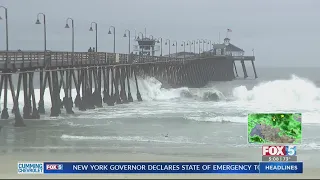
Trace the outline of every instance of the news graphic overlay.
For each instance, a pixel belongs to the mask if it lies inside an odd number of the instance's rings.
[[[147,173],[158,174],[209,174],[248,174],[271,173],[303,173],[303,162],[44,162],[44,168],[50,163],[50,169],[45,168],[44,170],[44,174],[110,174],[118,173],[125,174],[143,174]],[[51,169],[51,165],[55,165],[53,169]]]
[[[302,137],[302,132],[301,113],[255,113],[248,115],[248,142],[255,144],[300,144]]]
[[[17,173],[20,174],[43,174],[44,172],[44,166],[43,162],[19,162],[17,165]]]
[[[296,162],[297,160],[297,147],[295,146],[290,145],[288,146],[262,146],[262,162]]]
[[[46,164],[45,166],[46,170],[50,170],[48,171],[55,170],[63,170],[63,164]]]
[[[147,173],[160,174],[209,174],[248,174],[271,173],[303,173],[303,162],[24,162],[22,163],[18,163],[17,170],[17,174],[71,174],[112,174],[116,173],[127,174],[143,174]]]

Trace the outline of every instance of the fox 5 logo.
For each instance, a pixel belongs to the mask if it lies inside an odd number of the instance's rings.
[[[296,146],[286,146],[286,150],[285,148],[286,152],[286,155],[289,156],[296,156],[297,152],[297,150]]]

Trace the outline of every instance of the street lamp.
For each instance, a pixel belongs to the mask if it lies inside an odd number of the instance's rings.
[[[173,45],[171,46],[176,46],[176,59],[178,55],[177,53],[178,49],[177,41],[174,41]]]
[[[203,39],[200,40],[202,40],[203,48],[202,49],[204,54],[205,47],[205,43],[207,42]]]
[[[190,53],[192,51],[191,48],[192,42],[188,40],[187,42],[187,46],[188,44],[190,48]]]
[[[43,24],[44,30],[43,28],[44,32],[44,51],[48,50],[47,49],[47,45],[46,30],[46,15],[43,13],[38,13],[36,23],[34,24],[41,24],[40,19],[40,15],[44,16],[43,17]]]
[[[139,39],[139,35],[141,34],[141,40],[145,39],[144,38],[144,36],[142,32],[139,32],[138,34],[138,38],[136,39]]]
[[[209,40],[208,43],[210,46],[209,45],[209,50],[212,50],[210,49],[214,47],[212,47],[213,45],[211,40]]]
[[[41,24],[40,19],[40,15],[44,16],[43,17],[44,33],[44,52],[45,54],[47,50],[47,46],[46,29],[46,17],[44,13],[38,13],[36,23],[34,24]],[[44,91],[42,86],[40,86],[40,93],[39,108],[38,106],[39,113],[44,114],[45,112],[44,106],[44,102],[43,95]],[[43,80],[43,71],[41,71],[40,74],[40,81],[42,84]],[[46,67],[46,55],[44,55],[44,57],[45,61],[44,62]]]
[[[127,37],[126,32],[128,32],[129,46],[128,45],[129,55],[131,52],[130,47],[131,45],[130,44],[130,40],[131,36],[130,38],[131,34],[130,36],[130,30],[126,29],[124,33],[124,36],[122,37]]]
[[[162,38],[161,38],[162,37],[158,38],[157,43],[160,43],[160,45],[161,51],[160,49],[161,53],[160,51],[160,56],[162,56]],[[160,42],[159,40],[160,39]]]
[[[184,47],[184,59],[185,57],[185,41],[181,41],[184,43],[180,45]]]
[[[72,54],[74,51],[74,20],[72,18],[68,18],[67,17],[66,22],[65,28],[70,28],[69,23],[68,25],[69,19],[71,21],[72,35]]]
[[[208,44],[210,45],[210,50],[209,48],[210,51],[210,55],[213,51],[213,47],[214,49],[213,45],[214,45],[210,39]]]
[[[91,22],[91,25],[89,31],[93,31],[93,23],[95,26],[95,48],[96,46],[95,51],[95,52],[99,52],[97,51],[98,43],[98,27],[96,26],[98,26],[96,22]]]
[[[143,55],[144,51],[144,47],[146,46],[143,45],[139,45],[141,50],[142,51],[138,53],[142,55]],[[140,39],[139,36],[141,33],[141,40],[145,39],[144,38],[144,36],[142,32],[140,32],[139,31],[138,36],[136,40],[139,40]]]
[[[5,12],[5,16],[6,30],[6,49],[7,53],[6,51],[7,54],[9,50],[9,43],[8,28],[8,15],[7,11],[8,11],[6,7],[2,6],[0,6],[0,9],[3,8]],[[6,56],[6,63],[5,67],[7,67],[8,63],[8,53]],[[2,19],[0,15],[0,20]]]
[[[170,44],[170,39],[166,39],[165,45],[168,45],[169,57],[170,59],[171,54],[170,53],[171,45],[170,47],[171,42]]]
[[[68,18],[67,17],[66,22],[65,28],[70,28],[69,23],[68,25],[69,20],[71,21],[72,35],[72,52],[71,59],[71,63],[73,66],[74,56],[74,42],[75,44],[74,39],[74,20],[72,18]],[[68,100],[69,98],[69,102],[72,104],[73,103],[72,100],[72,92],[71,94],[72,87],[72,83],[70,83],[69,91],[67,96],[66,97]]]
[[[7,96],[8,80],[7,82],[8,78],[9,77],[4,76],[4,90],[5,88],[4,95],[4,107],[1,113],[1,119],[7,119],[9,118],[7,104]],[[0,6],[0,8],[3,8],[5,12],[6,29],[6,58],[5,69],[7,69],[8,63],[9,58],[8,57],[9,46],[8,37],[8,23],[7,8],[3,6]]]
[[[195,56],[196,52],[195,48],[196,50],[195,46],[196,48],[195,44],[196,46],[196,42],[197,41],[193,40],[192,43],[194,47],[194,54]]]
[[[200,43],[201,45],[201,40],[199,39],[198,38],[196,44],[199,44],[199,56],[201,52]]]
[[[206,51],[208,51],[208,48],[209,40],[204,40],[206,41],[205,45],[206,43]]]
[[[115,41],[116,43],[115,38],[115,27],[114,26],[110,26],[109,29],[109,30],[108,34],[112,34],[110,28],[113,28],[114,42],[114,46],[113,51],[115,54]]]

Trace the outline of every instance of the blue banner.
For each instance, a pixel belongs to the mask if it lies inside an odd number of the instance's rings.
[[[261,162],[260,165],[260,173],[278,173],[276,174],[283,173],[303,173],[303,163],[301,162]]]
[[[235,174],[245,174],[268,173],[303,173],[303,162],[135,162],[137,163],[129,162],[44,162],[43,167],[43,172],[46,174],[60,174],[95,173],[101,173],[99,174],[108,173],[124,173],[128,174],[139,173],[152,173],[165,174],[169,173],[173,174],[186,173],[212,173]]]

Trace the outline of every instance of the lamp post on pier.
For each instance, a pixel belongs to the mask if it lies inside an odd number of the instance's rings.
[[[190,52],[189,50],[190,54],[192,52],[191,48],[192,42],[188,40],[187,43],[188,46],[189,44]]]
[[[90,25],[89,31],[93,31],[93,23],[95,26],[95,52],[98,52],[98,26],[96,22],[91,22],[91,27]]]
[[[178,49],[177,41],[174,41],[173,45],[171,46],[176,46],[176,59],[178,55],[177,53]]]
[[[210,44],[210,47],[209,49],[210,51],[213,45],[211,40],[209,40],[208,44]]]
[[[199,56],[201,53],[201,47],[200,49],[201,40],[199,39],[198,38],[196,44],[199,44]]]
[[[208,48],[209,40],[206,39],[205,41],[206,47],[206,51],[208,51]]]
[[[43,22],[44,38],[44,64],[46,67],[46,56],[47,46],[46,29],[46,15],[43,13],[38,13],[37,15],[37,19],[35,24],[41,24],[40,19],[40,15],[44,16],[43,17]],[[40,71],[40,99],[38,105],[39,105],[38,109],[39,113],[44,114],[45,114],[44,103],[43,95],[44,91],[44,87],[42,87],[42,85],[44,77],[43,71]]]
[[[193,39],[192,44],[194,48],[194,56],[196,53],[196,41],[194,40]]]
[[[205,45],[206,41],[204,39],[200,39],[202,40],[203,49],[202,47],[202,51],[204,54],[205,50]]]
[[[72,55],[74,52],[74,20],[72,18],[68,18],[67,17],[66,22],[65,28],[70,28],[69,23],[69,19],[71,21],[72,35]]]
[[[154,36],[153,35],[149,35],[149,39],[152,40],[154,40]],[[152,53],[153,55],[154,52],[154,48]],[[151,37],[152,37],[152,38],[151,39]]]
[[[185,41],[181,41],[184,43],[180,45],[184,47],[184,60],[185,58],[185,45],[186,45]]]
[[[145,38],[144,37],[143,33],[141,32],[138,33],[138,39],[140,34],[141,34],[141,39]]]
[[[1,113],[1,119],[8,119],[9,117],[7,105],[7,96],[8,82],[8,78],[5,74],[4,77],[4,105],[3,109]],[[9,47],[8,32],[8,17],[7,8],[3,6],[0,6],[0,8],[4,9],[5,13],[6,32],[6,58],[5,69],[7,69],[9,59],[8,56]],[[0,16],[0,20],[2,19]],[[2,92],[2,89],[1,90]]]
[[[139,53],[141,55],[145,54],[144,53],[144,45],[139,45],[139,46],[141,50]],[[141,34],[141,40],[145,39],[144,38],[144,35],[141,31],[140,33],[139,31],[138,36],[136,40],[139,40],[140,39],[139,35]],[[142,48],[141,49],[141,47],[142,47]]]
[[[135,33],[135,39],[136,41],[137,37],[136,29],[134,29]]]
[[[208,41],[210,54],[213,52],[211,50],[213,49],[213,45],[211,40]]]
[[[161,37],[159,38],[158,37],[157,43],[160,43],[160,48],[161,48],[160,52],[160,56],[162,56],[162,41],[163,41]],[[158,40],[160,39],[160,41]]]
[[[169,55],[168,55],[170,59],[171,54],[170,53],[171,46],[170,39],[166,39],[165,45],[168,45],[168,49],[169,53],[168,51]]]
[[[8,54],[7,54],[9,50],[9,42],[8,27],[8,11],[6,7],[2,6],[0,6],[0,10],[1,8],[4,9],[5,15],[4,20],[5,18],[6,28],[6,52],[7,50],[6,55],[6,62],[5,67],[7,67],[8,63]],[[2,20],[2,18],[0,15],[0,20]]]
[[[116,42],[115,31],[115,27],[113,26],[111,26],[110,25],[108,34],[112,34],[111,30],[110,29],[111,28],[113,28],[114,41],[113,45],[114,47],[113,48],[113,52],[116,53],[115,47],[116,45],[115,46]]]
[[[127,33],[125,32],[128,32],[128,42],[129,40],[128,44],[128,48],[129,54],[131,53],[130,46],[131,46],[130,41],[131,37],[130,33],[131,35],[130,30],[126,29],[124,33],[124,36],[122,37],[127,37]]]
[[[40,15],[44,16],[43,17],[43,23],[44,37],[44,51],[48,50],[47,49],[47,44],[46,29],[46,15],[43,13],[38,13],[36,23],[34,24],[41,24],[40,19]]]
[[[74,20],[70,17],[66,19],[66,23],[65,28],[70,28],[69,23],[69,21],[71,21],[72,37],[72,48],[71,63],[73,66],[74,62],[74,46],[75,42],[73,41],[75,41],[74,36]],[[71,107],[72,107],[73,102],[72,97],[72,83],[69,83],[68,93],[66,94],[65,99],[66,97],[66,102],[68,102],[67,105],[68,103],[68,110]],[[73,111],[68,112],[69,110],[66,112],[69,113],[73,113]],[[71,80],[71,79],[72,78],[68,79]],[[65,107],[67,108],[66,105]]]

